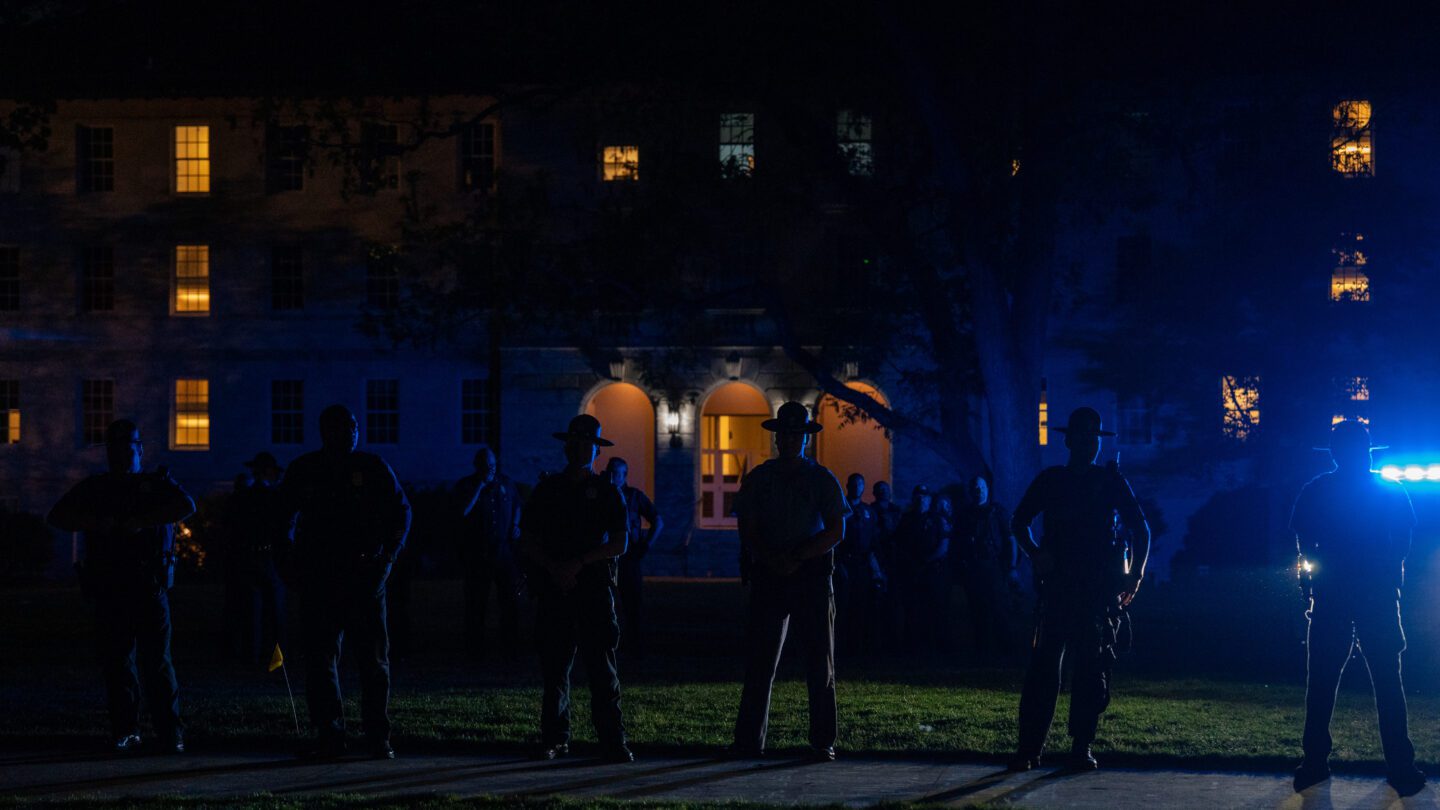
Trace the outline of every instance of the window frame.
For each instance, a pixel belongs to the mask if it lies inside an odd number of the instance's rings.
[[[75,144],[76,156],[76,193],[81,195],[113,193],[115,189],[115,170],[116,166],[115,149],[115,125],[104,125],[77,124]],[[105,131],[109,133],[110,146],[108,158],[102,159],[94,157],[91,147],[92,132]],[[108,160],[108,188],[96,188],[94,182],[96,175],[93,170],[96,162]]]
[[[270,388],[271,444],[284,446],[303,445],[305,438],[305,379],[272,379]],[[282,392],[280,386],[295,385],[295,391]],[[288,420],[294,418],[294,424],[281,424],[282,418]],[[295,407],[281,407],[287,405]]]
[[[641,145],[637,142],[602,144],[600,148],[600,179],[603,184],[619,186],[640,182],[640,156]],[[633,161],[619,160],[611,160],[611,150],[619,150],[618,154],[623,158],[627,153],[623,150],[633,150],[634,156]],[[611,166],[617,167],[615,174],[611,175]]]
[[[495,120],[489,118],[468,124],[462,132],[459,144],[459,186],[462,191],[491,191],[496,188],[498,171],[500,163],[500,128]],[[483,157],[480,153],[473,150],[473,145],[477,142],[476,133],[487,128],[490,132],[489,141],[490,146],[488,167],[484,172],[487,178],[481,178],[486,182],[476,182],[472,176],[472,164]]]
[[[0,244],[0,312],[20,312],[23,307],[23,270],[20,245],[15,244]]]
[[[204,197],[213,194],[215,187],[214,168],[215,156],[213,132],[214,128],[209,122],[179,122],[172,124],[170,141],[171,155],[171,181],[172,194],[182,197]],[[205,155],[203,159],[205,167],[205,190],[181,190],[180,160],[201,160],[196,158],[181,158],[179,153],[180,139],[179,131],[183,128],[205,128]]]
[[[171,291],[170,298],[170,316],[175,317],[208,317],[213,313],[214,305],[212,291],[213,267],[211,243],[176,243],[172,245],[170,264]],[[180,273],[180,256],[181,248],[203,248],[205,257],[205,310],[187,309],[180,309],[181,278]],[[189,276],[185,278],[200,278],[200,276]]]
[[[401,395],[399,378],[373,378],[365,380],[364,397],[365,406],[364,441],[365,445],[399,445],[401,434]],[[375,399],[383,396],[393,398],[392,408],[380,408],[373,405]],[[387,385],[393,388],[390,392],[379,392],[374,389],[379,385]],[[393,420],[393,424],[381,424],[381,419]],[[375,437],[385,431],[380,438]]]
[[[169,449],[186,452],[207,451],[211,449],[211,436],[214,426],[211,414],[212,392],[209,377],[176,377],[172,388],[171,413],[169,439]],[[187,427],[182,429],[188,431],[204,431],[204,443],[181,441],[181,416],[203,413],[204,421],[203,427]],[[181,390],[182,383],[199,383],[203,385],[203,409],[194,407],[194,403],[188,408],[182,407],[182,397],[186,396]],[[195,397],[193,392],[188,396]]]
[[[115,420],[116,381],[112,378],[82,378],[80,382],[80,403],[79,446],[84,447],[102,446],[105,441],[105,433],[110,423]],[[98,399],[106,405],[103,410],[92,409],[91,404]],[[103,392],[92,391],[92,386],[105,388]]]

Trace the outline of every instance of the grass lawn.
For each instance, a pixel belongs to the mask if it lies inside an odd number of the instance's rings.
[[[1096,752],[1109,764],[1282,771],[1299,759],[1303,689],[1301,680],[1292,676],[1270,683],[1224,678],[1198,679],[1157,672],[1131,658],[1117,665],[1115,699],[1103,722]],[[1002,759],[1013,748],[1021,665],[940,666],[905,662],[841,664],[839,689],[842,751],[887,756]],[[0,727],[0,749],[96,745],[105,729],[102,689],[86,641],[85,607],[67,590],[0,593],[6,627],[0,629],[0,698],[7,720]],[[621,661],[626,721],[636,752],[707,753],[728,742],[740,693],[735,624],[711,625],[695,604],[731,611],[738,602],[731,592],[716,590],[702,600],[687,599],[666,613],[667,632],[678,640],[644,662]],[[440,648],[394,663],[395,746],[405,752],[526,751],[537,743],[539,696],[537,666],[529,659],[469,665],[456,650]],[[177,596],[177,662],[192,747],[290,747],[296,735],[281,676],[219,665],[205,643],[214,632],[197,620],[199,599]],[[1337,760],[1352,769],[1379,770],[1382,759],[1364,668],[1357,663],[1349,669],[1334,727]],[[798,748],[805,743],[805,689],[793,662],[786,662],[772,708],[771,748]],[[1440,697],[1423,691],[1410,697],[1411,729],[1423,766],[1440,765]],[[587,694],[578,662],[574,717],[577,742],[591,741]],[[1050,748],[1063,748],[1067,697],[1063,694]],[[353,667],[348,668],[349,717],[358,719]],[[299,660],[290,670],[305,724]],[[445,615],[443,606],[424,606],[424,615]]]

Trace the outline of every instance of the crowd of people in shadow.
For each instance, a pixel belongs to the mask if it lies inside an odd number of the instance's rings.
[[[985,476],[970,477],[958,499],[917,485],[905,507],[895,503],[890,485],[850,474],[844,486],[806,450],[821,427],[804,404],[788,401],[762,426],[774,434],[775,457],[746,472],[734,501],[742,581],[747,589],[743,689],[727,756],[744,759],[765,756],[772,687],[787,639],[799,645],[809,691],[809,759],[825,763],[837,757],[836,654],[858,662],[900,654],[945,660],[963,635],[986,660],[1004,662],[1015,652],[1020,621],[1033,615],[1010,771],[1040,766],[1066,668],[1072,672],[1067,769],[1098,768],[1092,747],[1111,696],[1118,635],[1143,581],[1150,550],[1150,528],[1129,483],[1114,464],[1096,464],[1105,431],[1098,411],[1078,407],[1063,428],[1069,460],[1040,471],[1010,514],[992,498]],[[271,453],[258,453],[235,485],[226,560],[228,637],[241,660],[258,665],[292,647],[300,651],[312,738],[300,756],[324,761],[356,750],[344,717],[340,674],[341,648],[350,648],[361,677],[361,752],[391,759],[389,597],[410,582],[397,574],[414,517],[405,491],[383,458],[357,449],[358,425],[348,408],[333,404],[320,417],[321,447],[282,467]],[[594,417],[581,414],[553,436],[563,447],[564,468],[542,477],[527,494],[500,471],[495,452],[483,447],[446,499],[459,533],[466,607],[455,628],[477,656],[491,655],[485,629],[491,593],[495,593],[501,653],[521,654],[520,601],[527,593],[535,602],[534,639],[542,687],[539,758],[570,756],[571,673],[577,654],[587,671],[600,759],[620,763],[634,761],[623,719],[618,651],[624,630],[627,657],[646,655],[643,557],[664,530],[664,520],[646,494],[629,484],[624,458],[594,470],[599,449],[613,446]],[[1404,645],[1398,601],[1414,517],[1405,489],[1370,470],[1373,445],[1363,424],[1334,425],[1328,448],[1336,467],[1304,487],[1293,516],[1310,613],[1304,759],[1293,779],[1297,792],[1328,779],[1335,695],[1344,666],[1358,648],[1372,674],[1390,785],[1409,796],[1425,786],[1409,737],[1399,666]],[[170,651],[176,525],[195,512],[195,501],[163,470],[143,471],[144,446],[135,423],[121,419],[106,430],[108,470],[79,482],[51,509],[50,525],[85,536],[78,581],[95,608],[97,649],[108,700],[111,746],[120,753],[141,750],[141,702],[149,708],[156,736],[147,746],[174,754],[186,751],[179,688]],[[287,600],[294,588],[300,626],[287,628]],[[957,614],[969,619],[963,633],[951,624]]]

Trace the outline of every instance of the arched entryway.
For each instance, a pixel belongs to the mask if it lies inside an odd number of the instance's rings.
[[[772,437],[760,424],[772,415],[768,401],[758,389],[746,383],[730,382],[713,391],[702,406],[700,417],[700,454],[699,498],[696,520],[700,528],[735,528],[736,521],[732,513],[734,496],[745,473],[771,456]]]
[[[850,474],[858,472],[865,477],[868,487],[878,480],[891,481],[891,441],[882,427],[875,421],[857,419],[846,424],[845,416],[850,407],[831,396],[827,395],[820,400],[817,418],[825,428],[816,437],[816,459],[831,471],[844,486]],[[865,383],[852,381],[847,383],[848,387],[873,397],[883,405],[888,405],[888,401],[878,389]]]
[[[618,456],[625,459],[629,467],[628,483],[654,498],[654,467],[656,426],[654,406],[644,391],[633,384],[616,382],[599,389],[586,404],[584,412],[599,419],[602,426],[602,436],[615,443],[613,447],[601,448],[594,469],[603,471],[610,458]]]

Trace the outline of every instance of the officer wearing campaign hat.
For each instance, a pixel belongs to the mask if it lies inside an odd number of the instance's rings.
[[[290,520],[280,496],[279,487],[284,470],[272,453],[262,451],[242,464],[250,470],[250,477],[241,476],[233,495],[232,524],[233,531],[228,539],[224,561],[228,609],[231,615],[232,648],[247,665],[267,664],[277,643],[284,649],[290,648],[285,638],[287,588],[281,577],[279,555],[283,554],[289,540]]]
[[[1401,796],[1412,796],[1423,788],[1426,776],[1416,768],[1401,677],[1401,657],[1406,645],[1400,614],[1399,596],[1415,518],[1408,495],[1401,483],[1388,481],[1371,469],[1371,451],[1384,448],[1371,443],[1368,428],[1354,420],[1334,424],[1327,449],[1336,467],[1306,483],[1295,503],[1290,525],[1296,536],[1309,599],[1308,670],[1305,725],[1302,740],[1304,758],[1293,778],[1297,792],[1330,778],[1328,761],[1332,744],[1329,728],[1341,675],[1353,652],[1363,655],[1372,681],[1388,781]]]
[[[592,468],[599,448],[614,444],[601,436],[601,423],[585,413],[572,418],[565,432],[551,434],[564,443],[565,469],[540,480],[525,506],[520,525],[520,553],[538,569],[530,584],[537,598],[536,632],[543,680],[541,719],[542,759],[554,759],[570,755],[570,673],[577,650],[586,665],[592,699],[592,716],[604,761],[621,763],[633,761],[623,725],[616,657],[620,631],[615,609],[616,561],[627,549],[628,515],[623,495],[608,476],[596,474]]]
[[[835,607],[832,583],[834,548],[844,537],[845,520],[852,511],[836,478],[829,470],[805,456],[807,441],[823,427],[811,419],[809,409],[800,402],[787,402],[761,426],[775,434],[777,456],[756,467],[744,477],[734,505],[751,590],[746,632],[746,674],[730,752],[735,756],[750,757],[764,754],[771,690],[789,627],[802,647],[808,682],[811,757],[819,762],[834,760],[837,731],[834,662],[834,627]]]
[[[1030,557],[1040,580],[1036,637],[1021,696],[1019,716],[1019,745],[1008,767],[1025,771],[1038,765],[1053,717],[1060,686],[1061,662],[1067,654],[1074,660],[1069,727],[1072,743],[1070,766],[1083,771],[1099,767],[1091,751],[1100,716],[1110,701],[1110,676],[1119,616],[1138,591],[1149,555],[1150,529],[1129,484],[1114,465],[1096,466],[1102,438],[1116,435],[1104,429],[1099,412],[1082,406],[1071,413],[1066,426],[1054,428],[1064,436],[1069,458],[1065,465],[1044,469],[1029,486],[1013,514],[1011,528],[1018,543]],[[1045,536],[1038,544],[1031,533],[1030,524],[1043,513]],[[1124,532],[1116,533],[1117,515]]]

